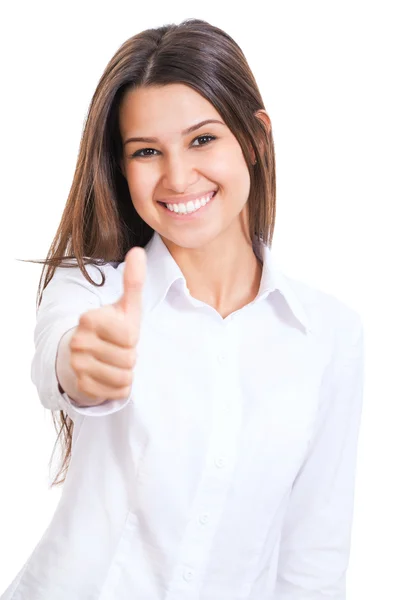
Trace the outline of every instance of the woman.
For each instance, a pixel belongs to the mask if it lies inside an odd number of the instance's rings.
[[[357,441],[361,412],[363,380],[363,329],[359,315],[334,297],[286,276],[276,266],[270,253],[275,220],[275,164],[272,128],[258,88],[240,47],[223,31],[202,20],[190,19],[181,24],[146,30],[126,41],[107,65],[93,97],[84,130],[74,180],[59,227],[45,263],[47,271],[38,308],[32,374],[41,401],[59,421],[64,460],[54,484],[64,483],[62,497],[46,532],[2,599],[57,600],[173,600],[344,599],[352,518]]]

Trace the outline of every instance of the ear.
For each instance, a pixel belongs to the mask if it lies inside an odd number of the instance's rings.
[[[267,113],[264,109],[259,109],[255,114],[256,117],[261,121],[265,128],[268,135],[271,131],[271,122],[269,117]]]
[[[271,122],[269,117],[267,113],[264,109],[259,109],[254,115],[262,124],[267,134],[270,134],[271,130]],[[253,162],[255,165],[255,160],[256,160],[254,151],[251,148],[251,153]],[[259,148],[261,152],[262,150],[262,143],[261,143]]]

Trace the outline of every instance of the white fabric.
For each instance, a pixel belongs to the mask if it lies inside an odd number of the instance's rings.
[[[48,409],[66,411],[74,421],[73,454],[61,499],[47,530],[1,600],[345,600],[346,572],[349,557],[357,447],[363,392],[363,327],[359,314],[335,297],[284,275],[273,262],[271,252],[265,244],[263,274],[257,299],[223,319],[214,308],[191,297],[182,273],[157,233],[146,247],[148,262],[143,305],[144,311],[131,397],[88,408],[76,407],[58,388],[55,365],[58,342],[87,309],[114,302],[122,295],[124,263],[100,267],[107,278],[103,288],[90,284],[76,267],[58,270],[45,290],[37,316],[32,374],[41,403]],[[96,281],[101,281],[99,270],[90,265],[89,272]]]

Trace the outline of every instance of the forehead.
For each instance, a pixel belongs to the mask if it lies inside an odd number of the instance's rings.
[[[153,135],[151,134],[181,135],[181,131],[195,122],[211,118],[221,119],[220,115],[211,103],[195,90],[184,84],[170,84],[163,86],[141,87],[126,93],[120,105],[119,116],[120,129],[122,134]]]

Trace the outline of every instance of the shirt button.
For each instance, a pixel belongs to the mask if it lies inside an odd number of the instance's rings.
[[[221,468],[225,466],[226,462],[225,458],[221,457],[219,457],[215,459],[215,465],[219,468]]]
[[[218,361],[220,364],[224,364],[224,363],[226,359],[225,355],[223,354],[219,354],[218,357]]]
[[[190,581],[192,580],[194,576],[194,572],[190,570],[186,570],[183,575],[184,579],[189,582]]]
[[[207,524],[209,520],[209,516],[207,513],[200,516],[199,521],[202,524]]]

